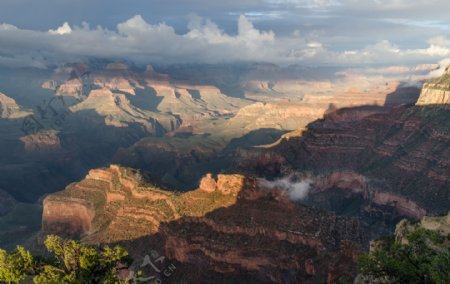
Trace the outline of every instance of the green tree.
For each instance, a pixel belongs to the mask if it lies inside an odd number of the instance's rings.
[[[19,246],[10,254],[3,250],[0,250],[0,282],[13,283],[19,283],[27,277],[27,275],[34,273],[33,265],[34,267],[33,259],[32,255],[26,250],[23,247]]]
[[[74,240],[65,240],[57,236],[48,236],[44,243],[46,248],[51,256],[46,258],[38,257],[33,257],[30,252],[19,246],[15,250],[10,253],[0,249],[0,283],[19,283],[28,278],[37,284],[60,284],[97,283],[102,284],[125,283],[130,283],[129,279],[121,280],[118,275],[119,271],[122,267],[128,267],[132,261],[127,252],[123,247],[119,246],[111,247],[107,246],[99,248],[86,245]]]
[[[450,283],[450,252],[449,248],[446,244],[445,239],[436,232],[420,228],[418,228],[407,234],[405,240],[398,240],[393,237],[386,238],[378,243],[377,247],[368,254],[361,257],[359,261],[359,270],[362,275],[369,277],[383,283]]]
[[[113,248],[106,246],[98,250],[94,247],[85,245],[73,240],[64,240],[57,236],[50,236],[45,240],[45,245],[48,251],[54,255],[54,259],[44,264],[39,274],[32,278],[36,284],[59,283],[121,283],[117,276],[120,264],[130,264],[131,260],[127,252],[123,247],[117,246]]]

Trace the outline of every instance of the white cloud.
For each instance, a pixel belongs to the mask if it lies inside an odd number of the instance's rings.
[[[14,30],[18,30],[18,28],[16,26],[4,23],[2,24],[0,24],[0,31]]]
[[[386,40],[379,41],[360,49],[334,50],[332,45],[323,43],[318,33],[298,31],[294,35],[278,36],[271,30],[258,30],[246,16],[240,16],[237,22],[237,34],[231,34],[224,31],[213,21],[196,16],[191,16],[186,34],[178,34],[173,27],[165,23],[149,24],[141,16],[137,15],[118,25],[116,30],[109,30],[102,27],[91,28],[86,22],[81,27],[71,26],[66,22],[59,28],[45,32],[21,29],[7,24],[0,24],[0,65],[23,66],[29,60],[29,66],[43,66],[83,60],[94,57],[113,59],[126,59],[142,63],[154,62],[161,63],[229,63],[243,61],[260,61],[284,64],[328,64],[332,65],[387,64],[402,64],[433,63],[450,56],[450,39],[442,36],[423,40],[427,47],[414,49],[403,49],[390,41]]]
[[[60,35],[69,34],[73,31],[72,30],[70,26],[66,21],[62,26],[59,27],[55,30],[50,29],[48,32],[51,34],[56,34]]]
[[[446,70],[450,65],[450,58],[448,58],[441,60],[439,63],[439,68],[430,72],[425,76],[420,79],[426,79],[424,80],[436,78],[442,76]]]
[[[269,181],[265,179],[260,179],[258,184],[264,188],[271,189],[276,189],[283,190],[287,192],[290,199],[294,201],[298,201],[306,199],[308,197],[311,187],[312,181],[308,179],[297,182],[292,181],[289,177],[278,179],[273,181]]]

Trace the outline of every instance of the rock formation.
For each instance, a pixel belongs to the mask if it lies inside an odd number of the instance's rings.
[[[142,257],[155,246],[177,265],[176,279],[190,282],[206,277],[221,283],[240,280],[244,278],[255,281],[272,282],[288,281],[295,282],[334,282],[341,276],[351,277],[355,272],[355,262],[359,247],[367,242],[363,229],[357,220],[339,217],[323,211],[293,204],[283,191],[260,189],[256,179],[239,175],[208,175],[201,181],[199,189],[184,193],[173,193],[145,183],[140,174],[133,170],[113,165],[109,168],[90,171],[83,181],[68,186],[66,190],[49,196],[44,200],[43,233],[55,233],[68,236],[81,236],[84,241],[92,243],[107,243],[123,241],[135,257]]]
[[[153,133],[157,132],[156,128],[163,132],[173,131],[180,126],[182,122],[187,126],[205,120],[233,114],[241,107],[248,104],[248,101],[227,96],[214,86],[192,85],[170,81],[167,75],[157,73],[150,65],[144,73],[136,72],[130,69],[125,63],[111,63],[102,69],[90,69],[88,65],[76,64],[56,71],[52,79],[44,83],[42,87],[55,90],[55,96],[73,97],[84,102],[72,107],[72,111],[79,112],[85,110],[94,110],[99,114],[104,117],[107,124],[119,127],[123,127],[132,123],[138,123],[143,125]]]
[[[421,94],[416,105],[420,106],[435,105],[433,106],[442,105],[450,105],[450,66],[446,68],[445,73],[440,77],[424,84]]]
[[[450,141],[449,130],[446,122],[450,117],[448,111],[416,107],[400,107],[386,114],[376,114],[368,116],[359,121],[350,122],[336,121],[333,115],[310,125],[301,137],[290,137],[283,139],[274,148],[262,149],[236,157],[242,168],[248,170],[255,168],[262,170],[259,160],[268,164],[264,157],[268,152],[283,157],[275,159],[271,168],[276,170],[270,174],[288,175],[294,172],[310,172],[320,180],[325,172],[333,176],[338,171],[346,170],[362,176],[367,182],[361,184],[361,180],[355,179],[356,188],[350,184],[344,184],[344,189],[361,190],[368,186],[374,192],[369,195],[374,202],[394,204],[405,216],[419,218],[426,214],[443,214],[449,209],[450,197],[447,185],[450,181],[450,153],[447,146]],[[340,187],[338,182],[324,187],[329,188]]]
[[[0,93],[0,118],[15,119],[23,118],[24,117],[30,114],[32,113],[28,111],[25,111],[17,104],[15,100],[9,97],[2,93]]]
[[[425,215],[445,214],[450,206],[450,194],[448,187],[450,180],[450,152],[448,146],[450,142],[450,128],[448,123],[450,114],[446,108],[447,104],[445,99],[438,99],[430,92],[438,83],[442,85],[449,76],[448,70],[442,77],[424,85],[424,89],[416,106],[401,106],[384,113],[377,113],[367,108],[353,108],[337,110],[328,114],[322,119],[310,124],[307,129],[301,132],[300,136],[288,135],[269,148],[237,153],[235,160],[247,171],[255,170],[273,175],[287,175],[298,174],[309,175],[315,182],[310,202],[335,210],[351,200],[361,198],[363,203],[361,210],[356,214],[365,214],[371,212],[387,213],[389,208],[394,209],[394,220],[396,215],[419,219]],[[332,200],[336,203],[343,196],[347,196],[344,203],[331,205]],[[272,163],[265,158],[268,155],[276,156]]]

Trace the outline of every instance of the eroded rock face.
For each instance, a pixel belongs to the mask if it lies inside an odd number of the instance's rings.
[[[420,97],[419,102],[418,100],[417,105],[446,105],[450,104],[450,90],[446,90],[449,88],[449,85],[441,85],[430,83],[425,84],[425,85]]]
[[[58,234],[63,236],[78,237],[85,235],[91,230],[93,218],[95,217],[95,213],[86,205],[81,201],[79,204],[75,198],[72,202],[53,200],[55,199],[45,199],[43,205],[44,205],[42,229],[48,234]]]
[[[176,130],[183,122],[185,126],[193,125],[206,119],[213,119],[219,116],[232,115],[240,108],[250,103],[246,100],[230,97],[224,94],[216,86],[198,85],[190,85],[172,80],[166,75],[155,72],[151,66],[144,72],[136,72],[123,63],[111,63],[102,69],[90,69],[88,65],[76,64],[58,69],[51,80],[44,83],[42,87],[54,90],[56,96],[74,97],[82,102],[70,108],[75,112],[79,112],[93,110],[105,119],[106,125],[118,127],[125,127],[134,123],[140,124],[147,128],[148,132],[160,135],[164,133]]]
[[[447,237],[450,233],[450,210],[449,213],[445,216],[437,217],[433,217],[425,216],[421,221],[421,226],[425,228],[425,229],[437,231],[442,235]]]
[[[60,139],[56,133],[48,132],[50,133],[45,133],[29,135],[21,137],[20,139],[23,143],[26,150],[34,152],[39,151],[52,151],[61,149],[61,143]]]
[[[303,170],[317,170],[330,172],[345,169],[352,170],[380,184],[383,192],[389,192],[408,199],[431,214],[441,214],[447,212],[450,202],[450,197],[447,185],[450,180],[450,149],[446,146],[450,141],[450,131],[445,121],[450,118],[449,113],[444,109],[438,109],[422,107],[402,107],[394,110],[388,114],[378,114],[369,116],[358,122],[347,124],[331,123],[326,119],[311,125],[302,137],[286,139],[273,149],[276,153],[283,155],[292,168]]]
[[[449,105],[450,103],[450,65],[441,77],[430,82],[424,84],[421,94],[417,103],[418,106],[423,106],[432,105],[436,106]]]
[[[128,234],[132,233],[137,237],[153,232],[157,232],[161,222],[174,220],[186,215],[198,216],[220,207],[229,206],[233,204],[244,185],[245,177],[237,175],[219,175],[215,180],[210,174],[202,180],[200,188],[196,191],[179,196],[142,183],[140,174],[130,169],[123,168],[113,164],[109,168],[91,170],[83,181],[71,185],[64,191],[51,195],[44,200],[44,233],[56,233],[68,235],[77,233],[101,242],[119,241],[127,238]],[[190,210],[184,203],[191,195],[195,195],[203,205],[199,208]],[[151,226],[141,230],[138,222],[134,224],[129,222],[128,218],[135,220],[142,218],[150,222]],[[68,214],[55,214],[63,205],[66,200],[68,204]],[[222,196],[221,203],[208,200],[209,194]],[[123,226],[138,226],[133,229],[123,231],[118,227]],[[102,227],[101,231],[91,235],[90,229]],[[109,234],[110,231],[114,231],[115,236]],[[121,202],[124,206],[118,207]],[[146,204],[148,202],[156,204]]]
[[[355,262],[359,247],[367,242],[364,230],[357,220],[339,217],[326,212],[294,204],[280,191],[259,188],[257,180],[240,175],[208,175],[201,181],[199,189],[189,192],[176,194],[144,183],[136,171],[113,165],[109,168],[92,170],[83,181],[67,187],[65,191],[48,196],[44,203],[43,233],[81,234],[84,241],[92,243],[106,243],[123,241],[135,258],[139,259],[156,247],[169,259],[176,264],[177,272],[171,279],[190,282],[202,279],[214,279],[218,284],[245,279],[267,282],[325,282],[334,283],[340,276],[352,276],[355,272]]]
[[[13,119],[22,118],[30,114],[31,114],[31,112],[25,111],[17,104],[15,100],[9,97],[2,93],[0,93],[0,118],[8,118]]]
[[[384,189],[375,186],[369,179],[362,175],[349,171],[340,172],[339,170],[328,175],[321,175],[314,177],[314,189],[312,194],[320,192],[325,192],[332,189],[337,189],[354,194],[355,196],[359,195],[368,205],[384,206],[393,208],[397,214],[403,216],[419,220],[426,214],[426,210],[422,208],[415,202],[404,196],[390,192],[380,191]]]

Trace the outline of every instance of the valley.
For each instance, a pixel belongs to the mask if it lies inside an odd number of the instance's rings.
[[[369,247],[369,241],[391,233],[402,218],[418,220],[424,217],[447,214],[450,202],[448,187],[449,135],[447,93],[439,82],[425,84],[422,90],[393,78],[331,78],[315,70],[303,69],[297,74],[284,75],[293,69],[262,65],[246,66],[230,78],[225,67],[214,69],[204,78],[195,74],[182,80],[183,66],[159,73],[149,65],[144,71],[122,63],[109,63],[101,67],[92,67],[86,64],[70,64],[55,71],[49,79],[42,81],[40,88],[54,92],[50,99],[43,94],[43,104],[27,108],[32,102],[21,107],[12,99],[2,96],[2,129],[10,129],[2,134],[1,178],[0,186],[5,192],[0,198],[3,210],[0,223],[6,224],[0,235],[0,245],[11,247],[19,241],[11,236],[20,232],[23,237],[20,242],[38,251],[44,235],[55,234],[93,244],[123,244],[137,260],[142,258],[156,246],[178,269],[170,281],[196,282],[206,277],[220,284],[245,278],[248,282],[330,283],[355,277],[357,257]],[[24,210],[33,216],[14,226],[7,221],[24,214]]]

